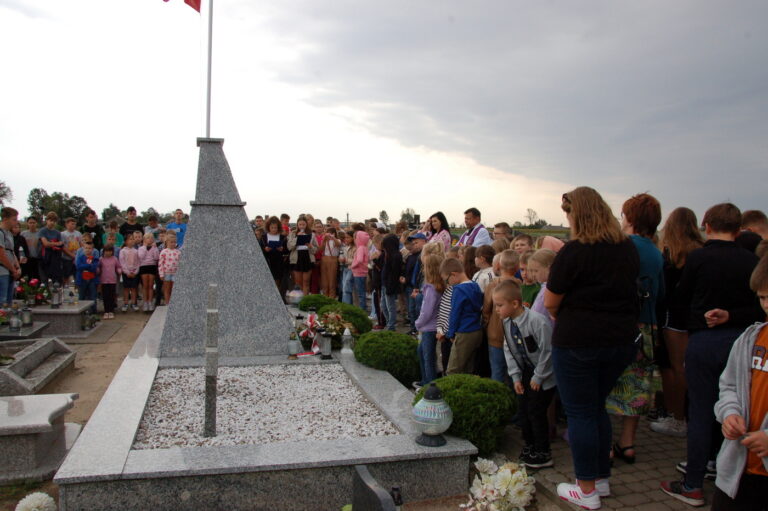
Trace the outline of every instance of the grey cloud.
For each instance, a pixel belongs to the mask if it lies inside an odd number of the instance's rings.
[[[365,128],[408,145],[462,153],[504,171],[578,183],[591,182],[607,192],[627,194],[648,190],[660,197],[667,210],[684,203],[698,210],[728,197],[745,207],[762,207],[764,195],[755,190],[766,176],[768,121],[768,33],[764,29],[768,4],[759,1],[595,2],[452,1],[430,2],[326,2],[289,0],[271,6],[265,24],[287,44],[301,49],[299,61],[274,69],[281,80],[311,88],[310,103],[322,107],[355,106],[366,113]]]

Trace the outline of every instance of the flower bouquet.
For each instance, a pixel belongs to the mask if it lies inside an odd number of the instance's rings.
[[[51,296],[51,290],[37,278],[29,279],[23,277],[19,282],[15,290],[17,298],[23,300],[26,305],[31,305],[36,304],[38,305],[47,303]]]
[[[304,349],[310,349],[313,353],[317,353],[320,351],[319,346],[316,340],[318,330],[321,326],[317,318],[317,314],[313,312],[310,312],[300,328],[298,330],[298,335]]]
[[[335,338],[340,338],[346,329],[349,328],[351,333],[355,331],[354,326],[350,323],[345,321],[339,312],[330,311],[323,314],[320,320],[320,323],[328,335]]]
[[[470,489],[470,497],[468,502],[459,507],[471,511],[523,511],[531,502],[535,492],[534,479],[528,476],[524,467],[516,463],[508,462],[499,467],[491,460],[479,458],[475,465],[479,473],[475,478]]]

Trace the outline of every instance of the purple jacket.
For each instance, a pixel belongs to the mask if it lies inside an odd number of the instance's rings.
[[[419,332],[435,332],[437,328],[438,311],[442,294],[437,292],[433,285],[425,283],[421,290],[423,297],[420,314],[414,325]]]

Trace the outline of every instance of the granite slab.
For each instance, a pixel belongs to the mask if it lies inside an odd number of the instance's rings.
[[[82,331],[82,315],[92,306],[94,302],[89,300],[84,300],[77,303],[63,304],[59,308],[54,309],[47,305],[36,306],[31,308],[32,314],[35,321],[44,321],[49,323],[46,332],[47,335],[56,337],[77,336],[82,337],[90,335],[93,330],[87,331]]]
[[[32,325],[23,327],[17,332],[12,332],[7,325],[0,327],[0,341],[5,341],[21,339],[33,339],[40,338],[47,327],[50,323],[43,321],[33,321]]]

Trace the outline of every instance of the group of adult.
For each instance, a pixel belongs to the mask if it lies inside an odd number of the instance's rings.
[[[675,421],[685,421],[683,401],[688,390],[688,453],[685,480],[662,482],[663,491],[692,505],[703,505],[701,490],[708,460],[719,450],[718,429],[713,409],[718,396],[718,377],[725,366],[732,343],[748,325],[766,318],[748,284],[759,257],[736,242],[745,219],[734,204],[720,204],[709,209],[701,222],[708,241],[703,240],[693,211],[679,207],[669,215],[658,247],[655,239],[661,219],[661,205],[649,194],[634,195],[623,204],[620,222],[596,190],[582,186],[563,195],[561,206],[571,227],[571,239],[559,252],[551,268],[543,302],[555,321],[552,358],[561,401],[568,419],[568,438],[573,456],[576,484],[563,483],[558,486],[559,496],[589,509],[600,508],[600,496],[610,495],[611,457],[631,463],[635,462],[635,436],[639,421],[651,403],[651,379],[655,362],[662,364],[664,394]],[[622,431],[614,444],[609,412],[622,416]],[[766,215],[754,212],[758,219],[754,230],[767,229]]]

